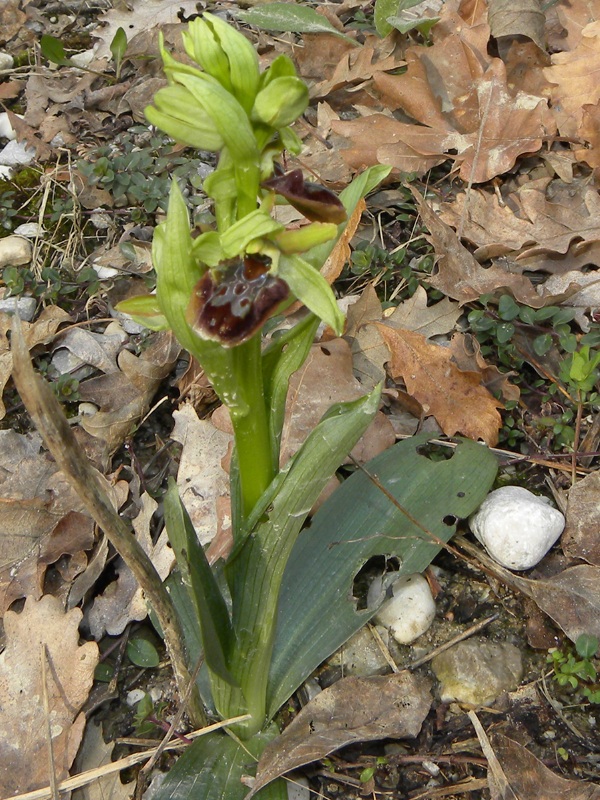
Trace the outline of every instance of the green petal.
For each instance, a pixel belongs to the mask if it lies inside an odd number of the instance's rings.
[[[304,113],[308,105],[309,99],[308,89],[304,82],[296,77],[279,77],[268,83],[257,95],[252,113],[252,118],[268,125],[275,129],[279,129],[288,126]]]

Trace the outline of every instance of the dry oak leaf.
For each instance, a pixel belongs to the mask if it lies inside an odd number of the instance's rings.
[[[436,336],[448,333],[454,329],[462,312],[458,304],[446,297],[430,306],[427,305],[427,291],[420,285],[413,296],[399,305],[385,320],[386,324],[394,328],[410,330],[420,334],[429,339]]]
[[[570,0],[569,3],[559,3],[554,7],[559,21],[563,28],[560,38],[556,43],[550,42],[548,44],[556,44],[554,51],[560,50],[573,51],[581,41],[583,29],[590,23],[600,18],[600,0]]]
[[[573,260],[580,256],[585,259],[583,263],[594,263],[591,247],[597,248],[600,241],[600,200],[597,189],[586,180],[576,180],[569,183],[544,178],[526,183],[516,192],[512,192],[507,202],[501,202],[495,194],[484,190],[471,190],[468,195],[461,192],[452,203],[443,203],[440,216],[442,220],[461,232],[462,237],[477,246],[475,257],[479,261],[509,254],[523,269],[542,269],[552,273],[576,269]],[[548,255],[566,256],[551,259],[539,258]]]
[[[255,783],[247,800],[269,782],[293,769],[323,758],[337,749],[354,742],[361,742],[387,738],[413,738],[418,735],[432,702],[429,681],[404,670],[394,675],[344,678],[320,693],[303,708],[281,735],[266,747],[258,764]]]
[[[462,245],[453,229],[443,221],[424,200],[418,192],[411,187],[412,192],[417,202],[421,216],[430,233],[437,259],[437,272],[428,279],[428,283],[462,304],[477,299],[483,294],[499,292],[509,292],[520,302],[535,308],[539,308],[547,304],[551,298],[547,298],[536,291],[532,283],[526,277],[510,273],[496,265],[486,269],[482,267],[470,252]]]
[[[94,671],[99,659],[98,646],[91,641],[80,646],[78,629],[82,616],[80,609],[73,609],[65,613],[60,602],[52,596],[44,596],[38,601],[28,597],[20,614],[10,611],[5,615],[6,648],[0,656],[0,694],[2,701],[0,712],[0,727],[3,733],[0,742],[0,796],[7,797],[47,786],[50,782],[49,770],[48,735],[52,737],[52,765],[58,783],[66,778],[78,750],[85,725],[85,715],[81,711],[92,687]],[[45,715],[42,697],[48,696],[49,716]]]
[[[526,36],[537,44],[540,50],[545,50],[545,15],[541,8],[539,0],[494,0],[488,0],[488,12],[491,34],[494,38]]]
[[[498,409],[504,407],[482,384],[482,373],[472,371],[464,372],[454,363],[450,349],[428,342],[424,336],[410,331],[393,329],[383,323],[375,323],[391,353],[391,360],[387,368],[393,379],[403,378],[408,393],[420,403],[426,416],[433,415],[446,435],[452,436],[458,433],[475,440],[481,439],[492,447],[497,443],[501,420]]]
[[[348,307],[346,327],[344,338],[351,346],[354,375],[365,390],[369,391],[386,378],[385,363],[390,359],[390,352],[382,337],[375,326],[369,323],[382,321],[383,311],[381,303],[372,284],[368,284],[363,292],[356,302]]]
[[[600,786],[579,780],[570,780],[558,775],[547,767],[526,748],[509,738],[495,733],[490,741],[497,766],[502,772],[501,776],[489,774],[491,796],[492,800],[513,800],[513,798],[543,798],[543,800],[600,800]],[[506,787],[507,791],[503,792],[501,786]]]
[[[580,134],[580,127],[583,121],[583,105],[596,105],[600,99],[600,82],[596,79],[600,69],[600,20],[596,20],[587,25],[582,31],[580,41],[574,49],[568,52],[555,53],[552,57],[552,65],[544,70],[544,75],[552,86],[551,99],[559,130],[562,136],[577,138]]]
[[[546,137],[555,131],[556,125],[545,98],[519,91],[513,92],[508,89],[505,64],[499,59],[489,59],[486,51],[489,29],[484,25],[469,26],[453,9],[453,2],[444,7],[441,21],[433,29],[434,46],[430,47],[412,47],[407,52],[408,69],[404,75],[375,74],[374,84],[385,107],[394,110],[400,109],[420,123],[415,125],[389,120],[384,124],[381,117],[369,124],[367,119],[332,123],[333,130],[348,137],[354,144],[344,155],[355,169],[359,162],[388,164],[402,171],[420,173],[449,158],[461,163],[459,176],[465,181],[484,182],[511,169],[520,155],[538,151]]]

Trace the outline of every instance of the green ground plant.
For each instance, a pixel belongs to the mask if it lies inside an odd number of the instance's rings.
[[[597,669],[594,663],[598,654],[600,643],[597,637],[587,634],[581,634],[576,641],[574,646],[570,644],[562,648],[554,648],[549,651],[547,662],[552,665],[554,673],[553,678],[559,686],[578,693],[589,702],[595,704],[600,704],[600,689],[598,685]]]

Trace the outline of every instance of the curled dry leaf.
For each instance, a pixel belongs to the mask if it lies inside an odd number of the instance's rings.
[[[85,715],[80,712],[92,686],[94,671],[99,659],[98,647],[93,641],[80,646],[78,629],[82,614],[78,608],[65,613],[60,602],[51,596],[44,596],[38,601],[28,598],[21,614],[10,611],[5,615],[6,649],[0,656],[0,694],[2,701],[0,724],[3,734],[0,744],[0,795],[7,797],[49,785],[48,730],[52,737],[52,763],[58,783],[66,778],[79,747],[85,724]],[[45,719],[42,697],[48,696],[49,717]]]
[[[142,590],[132,572],[119,556],[116,566],[118,574],[117,580],[110,584],[100,596],[96,598],[88,616],[88,623],[92,636],[98,640],[106,633],[113,635],[121,634],[129,622],[145,619],[148,613],[148,607]],[[169,546],[165,529],[154,544],[150,532],[151,517],[159,504],[145,492],[141,498],[141,507],[138,515],[132,523],[137,541],[149,556],[160,577],[164,581],[169,574],[174,562],[173,550]]]
[[[507,737],[497,734],[492,736],[491,747],[504,776],[503,783],[509,793],[501,790],[494,776],[488,776],[492,800],[513,800],[513,798],[544,798],[544,800],[600,800],[600,787],[580,780],[570,780],[558,775],[547,767],[525,747]]]
[[[31,349],[39,344],[48,343],[53,339],[60,325],[70,319],[69,314],[56,306],[50,306],[45,308],[34,323],[21,322],[24,341],[27,348]],[[13,318],[10,314],[0,313],[0,398],[4,388],[12,373],[12,355],[9,341],[8,332],[12,330]],[[4,405],[0,399],[0,420],[4,418],[6,410]]]
[[[427,291],[420,285],[413,296],[399,305],[385,320],[386,324],[393,328],[410,330],[420,334],[427,339],[440,335],[448,333],[453,330],[462,312],[458,304],[445,297],[440,301],[430,306],[427,305]]]
[[[396,674],[363,678],[350,677],[341,680],[323,691],[307,704],[280,736],[267,746],[258,764],[256,781],[248,799],[269,782],[291,770],[322,758],[347,744],[386,738],[414,738],[419,732],[432,702],[429,681],[405,671]]]
[[[0,597],[0,616],[17,599],[28,596],[38,600],[41,596],[46,569],[65,555],[75,569],[69,570],[71,579],[88,564],[85,552],[91,550],[94,543],[94,522],[85,512],[82,503],[55,464],[39,451],[41,442],[38,436],[19,435],[12,431],[1,431],[0,469],[3,473],[0,485]]]
[[[569,492],[566,516],[566,526],[561,539],[562,548],[566,555],[572,558],[578,558],[596,566],[600,567],[600,538],[598,534],[600,530],[600,506],[598,500],[600,496],[600,471],[596,470],[573,485]]]

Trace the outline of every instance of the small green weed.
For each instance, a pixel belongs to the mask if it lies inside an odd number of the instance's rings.
[[[547,662],[552,664],[554,672],[554,680],[562,687],[578,692],[591,703],[600,704],[600,687],[597,680],[597,670],[594,663],[600,643],[597,637],[589,634],[583,634],[578,637],[574,647],[570,645],[560,648],[551,649],[547,657]]]

